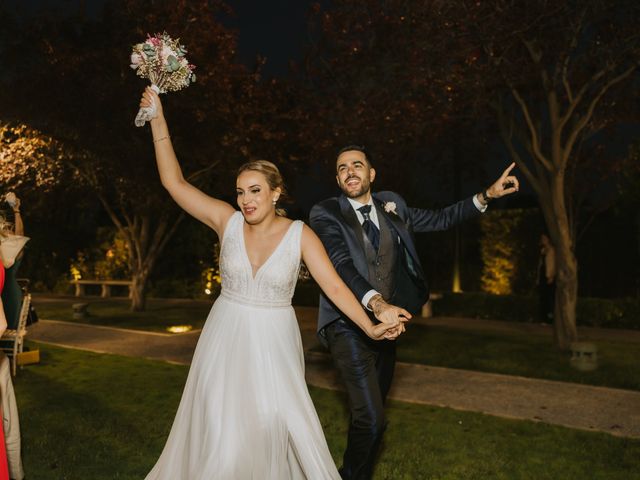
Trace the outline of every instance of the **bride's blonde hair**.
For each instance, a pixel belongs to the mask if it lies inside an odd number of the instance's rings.
[[[237,176],[238,176],[245,171],[255,171],[264,175],[271,190],[276,190],[278,187],[281,191],[278,201],[287,195],[282,175],[276,165],[266,160],[255,160],[244,164],[238,169]],[[286,210],[276,205],[276,214],[280,216],[286,217]]]

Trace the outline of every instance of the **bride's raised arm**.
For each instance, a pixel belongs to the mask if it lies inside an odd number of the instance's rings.
[[[140,107],[148,107],[155,103],[157,110],[157,116],[150,121],[157,164],[162,184],[179,206],[192,216],[214,229],[221,238],[226,222],[235,211],[231,205],[221,200],[209,196],[185,180],[180,166],[172,146],[167,124],[163,114],[162,105],[159,96],[148,86],[141,97]]]

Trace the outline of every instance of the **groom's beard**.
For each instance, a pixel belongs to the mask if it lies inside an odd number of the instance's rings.
[[[362,179],[358,178],[360,181],[360,189],[356,190],[349,191],[346,187],[346,182],[350,179],[347,179],[344,183],[345,186],[342,189],[343,193],[350,198],[358,198],[369,193],[370,189],[370,181],[367,179]]]

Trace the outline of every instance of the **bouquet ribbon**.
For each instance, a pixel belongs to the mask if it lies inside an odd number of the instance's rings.
[[[145,125],[145,123],[157,117],[157,105],[152,97],[151,106],[147,107],[141,107],[138,112],[135,119],[135,124],[137,127],[141,127]],[[156,85],[152,83],[151,88],[158,94],[160,94],[160,88]]]

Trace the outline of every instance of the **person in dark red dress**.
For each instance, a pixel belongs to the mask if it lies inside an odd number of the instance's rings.
[[[9,480],[8,465],[5,444],[5,438],[2,426],[0,424],[0,480]],[[7,323],[1,298],[0,296],[0,337],[6,329]],[[0,261],[0,295],[4,285],[4,280],[5,276],[4,267]],[[2,417],[2,413],[0,409],[0,420]]]

